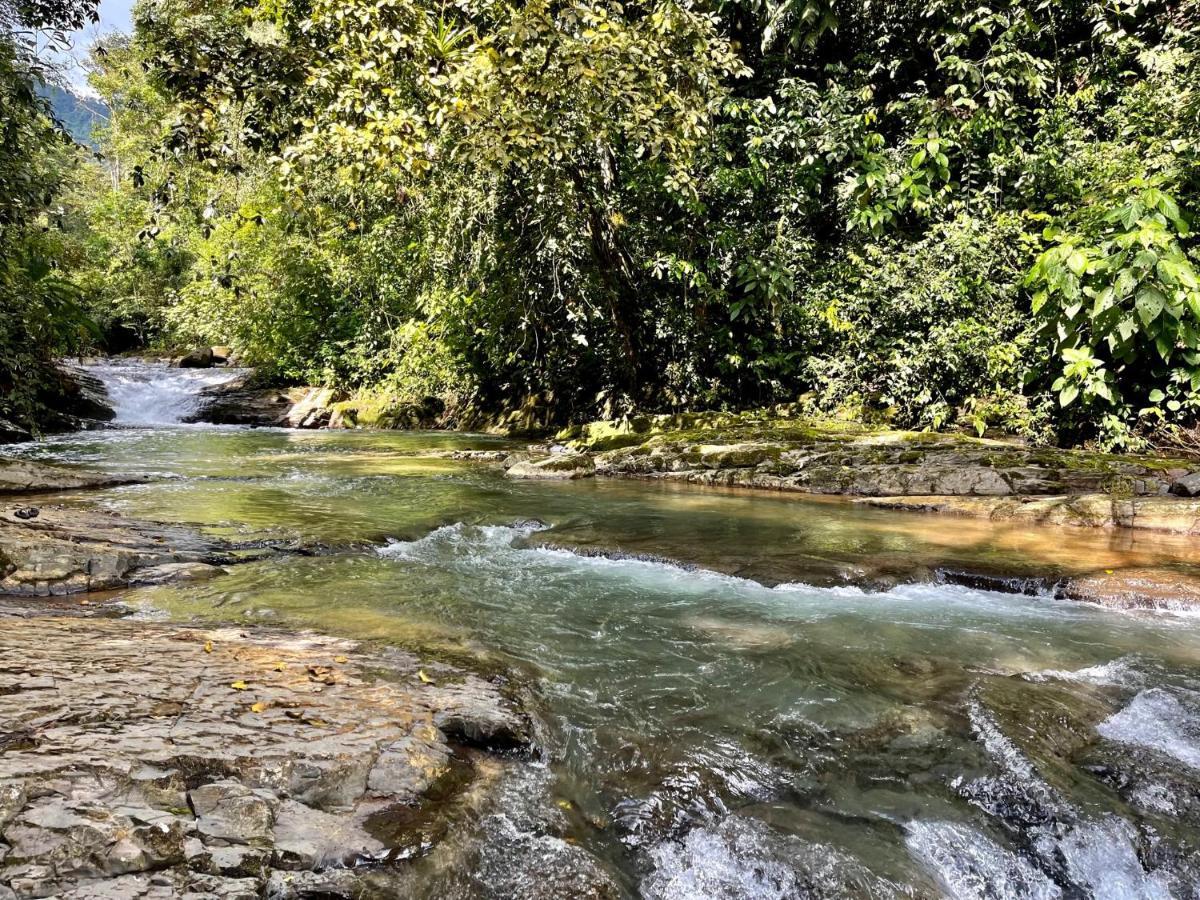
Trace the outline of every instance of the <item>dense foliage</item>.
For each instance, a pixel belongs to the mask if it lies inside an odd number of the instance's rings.
[[[137,8],[135,34],[97,47],[93,83],[113,115],[99,135],[106,162],[76,179],[62,251],[110,340],[226,343],[279,377],[499,408],[536,402],[561,420],[645,409],[756,405],[802,399],[815,409],[923,428],[997,428],[1039,439],[1134,447],[1161,429],[1200,417],[1200,247],[1191,228],[1200,202],[1200,8],[1194,0],[1033,0],[843,3],[838,0],[538,0],[515,6],[492,0],[257,0],[157,0]]]
[[[41,421],[51,415],[61,379],[53,364],[54,357],[75,345],[90,325],[79,304],[79,292],[61,266],[62,249],[60,196],[63,182],[76,163],[72,142],[53,120],[39,87],[44,88],[51,76],[38,57],[38,50],[61,39],[62,30],[78,29],[96,16],[90,0],[0,0],[0,431]]]

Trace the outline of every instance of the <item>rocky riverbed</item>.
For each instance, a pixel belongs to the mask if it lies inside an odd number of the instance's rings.
[[[0,897],[134,898],[171,897],[219,898],[400,896],[405,876],[389,864],[426,853],[444,837],[454,805],[464,803],[474,783],[531,746],[528,723],[495,682],[394,649],[376,650],[325,636],[239,629],[197,629],[142,621],[63,615],[62,606],[31,616],[29,606],[0,609]]]
[[[849,497],[879,507],[1065,526],[1132,528],[1200,535],[1200,463],[1185,459],[1127,456],[1033,448],[1013,443],[962,436],[875,430],[843,423],[818,423],[785,413],[780,415],[759,414],[643,417],[579,427],[561,432],[558,443],[536,446],[508,457],[504,463],[508,478],[566,480],[599,476],[669,480],[703,485]]]
[[[994,443],[852,430],[840,436],[796,422],[768,430],[707,422],[609,441],[583,433],[515,452],[512,441],[447,435],[141,427],[63,437],[13,453],[62,465],[14,469],[0,517],[9,598],[0,613],[0,900],[7,897],[646,898],[871,893],[925,896],[964,882],[1082,896],[1114,879],[1147,897],[1194,882],[1194,781],[1171,771],[1176,761],[1194,767],[1196,634],[1190,617],[1115,613],[1096,606],[1193,608],[1200,598],[1190,536],[1126,527],[1051,530],[1015,517],[999,521],[876,510],[857,502],[764,495],[752,479],[848,469],[851,500],[886,500],[870,484],[918,486],[922,466],[955,490],[983,490],[989,462],[1004,484],[1063,485],[1040,500],[1069,505],[1090,486],[1109,502],[1184,503],[1191,470],[1172,461],[1068,457]],[[1023,494],[955,494],[960,500],[1021,504]],[[664,472],[620,468],[657,453]],[[115,584],[117,595],[68,596]],[[1000,598],[989,586],[1038,594]]]

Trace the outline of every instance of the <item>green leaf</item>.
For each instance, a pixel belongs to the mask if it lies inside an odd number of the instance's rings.
[[[1161,314],[1166,303],[1166,298],[1160,290],[1151,285],[1145,285],[1138,291],[1135,306],[1139,316],[1145,325],[1151,324]]]
[[[1070,405],[1078,396],[1079,390],[1076,385],[1072,384],[1063,388],[1060,393],[1059,398],[1060,405],[1064,408]]]
[[[1113,285],[1113,289],[1118,298],[1124,298],[1129,296],[1137,285],[1138,280],[1134,273],[1128,269],[1123,269],[1118,275]]]

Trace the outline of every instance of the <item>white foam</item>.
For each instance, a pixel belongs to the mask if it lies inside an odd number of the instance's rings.
[[[1200,715],[1183,704],[1177,696],[1163,688],[1153,688],[1139,692],[1130,704],[1098,725],[1097,730],[1103,737],[1116,742],[1144,748],[1167,755],[1194,769],[1200,769]]]
[[[110,403],[116,415],[113,423],[124,425],[167,425],[179,423],[198,409],[203,389],[230,382],[244,375],[247,370],[226,368],[192,369],[173,368],[165,364],[139,361],[114,360],[102,363],[89,363],[79,368],[103,382]]]
[[[886,897],[899,895],[894,885],[871,874],[859,861],[834,847],[773,833],[768,826],[755,820],[731,817],[716,825],[695,828],[680,840],[661,843],[648,851],[654,869],[640,884],[641,894],[651,900],[777,900],[813,896],[817,888],[820,896],[859,896]]]
[[[1083,823],[1072,829],[1056,843],[1071,880],[1088,891],[1095,900],[1170,900],[1170,889],[1154,874],[1148,874],[1143,869],[1133,844],[1134,836],[1130,827],[1125,823],[1111,816],[1100,822]]]
[[[913,822],[908,827],[906,845],[911,853],[930,873],[948,895],[956,900],[1019,900],[1051,900],[1062,896],[1062,890],[1028,861],[967,826],[950,822]]]
[[[1041,682],[1052,680],[1077,682],[1100,685],[1123,685],[1140,683],[1142,678],[1129,657],[1122,657],[1103,664],[1099,664],[1075,670],[1048,669],[1026,673],[1022,676],[1026,681]]]

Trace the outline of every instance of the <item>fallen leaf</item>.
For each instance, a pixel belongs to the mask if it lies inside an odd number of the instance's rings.
[[[435,680],[428,676],[422,668],[417,674],[420,681],[425,684],[433,684]]]
[[[336,675],[330,667],[324,666],[311,665],[307,667],[309,678],[312,681],[325,684],[332,684],[336,683]]]
[[[286,664],[283,662],[277,662],[274,666],[274,670],[278,672],[282,672],[286,670]]]
[[[230,687],[236,690],[246,690],[248,687],[247,683],[243,680],[238,680],[231,683]]]
[[[344,664],[348,662],[348,658],[344,656],[338,656],[334,658],[335,663]]]
[[[212,653],[213,649],[213,641],[209,640],[204,643],[203,650],[206,653]]]
[[[570,800],[564,799],[556,799],[556,805],[561,809],[565,810],[569,810],[573,809],[573,804]]]
[[[269,706],[265,701],[259,701],[252,704],[250,708],[252,712],[260,714],[267,710]]]

